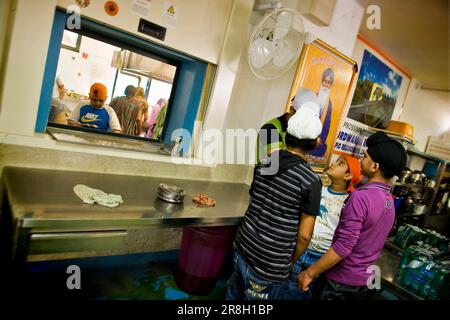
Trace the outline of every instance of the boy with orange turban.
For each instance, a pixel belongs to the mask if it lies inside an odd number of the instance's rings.
[[[68,119],[69,125],[95,128],[104,131],[111,131],[115,133],[121,133],[121,127],[115,112],[111,107],[105,104],[107,96],[107,89],[103,84],[95,83],[91,86],[89,95],[90,103],[83,101],[73,110]]]
[[[360,183],[362,178],[360,164],[359,160],[349,155],[345,155],[338,158],[325,172],[329,177],[331,181],[331,185],[327,187],[322,187],[320,207],[320,214],[316,219],[313,234],[310,242],[308,246],[299,244],[293,258],[294,265],[291,271],[286,292],[283,299],[294,300],[310,300],[312,297],[311,290],[303,292],[299,289],[297,279],[300,273],[318,260],[331,246],[334,233],[339,221],[342,207],[350,192],[354,191],[354,185]],[[301,236],[297,240],[301,242]]]

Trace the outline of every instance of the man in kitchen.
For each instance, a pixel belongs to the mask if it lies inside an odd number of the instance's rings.
[[[116,114],[122,129],[122,133],[128,135],[139,135],[142,125],[142,113],[141,102],[135,98],[136,88],[132,85],[128,85],[124,92],[125,96],[116,97],[111,100],[110,105],[112,107]]]
[[[104,131],[110,131],[116,133],[121,133],[121,127],[116,114],[112,108],[105,104],[107,96],[107,89],[102,83],[95,83],[90,87],[89,100],[80,102],[70,115],[68,119],[68,124],[74,126],[80,126],[93,128]]]
[[[305,108],[310,104],[314,106],[319,105],[319,101],[315,93],[308,89],[303,87],[298,90],[296,96],[291,100],[291,104],[289,111],[276,118],[270,120],[263,125],[258,133],[257,156],[257,164],[263,159],[266,159],[273,152],[277,150],[285,150],[286,148],[285,139],[287,131],[288,121],[296,112],[302,104]]]
[[[234,269],[228,283],[226,299],[233,300],[267,300],[282,299],[290,272],[294,250],[299,243],[297,239],[302,239],[301,245],[307,245],[311,237],[316,216],[319,212],[321,189],[322,185],[320,177],[308,166],[305,156],[307,152],[317,147],[322,126],[319,116],[319,104],[306,103],[300,106],[295,114],[289,118],[285,140],[287,150],[280,149],[272,152],[266,164],[260,163],[255,167],[253,180],[250,190],[251,199],[247,210],[234,242]],[[279,166],[276,172],[271,171],[271,161],[278,161]]]
[[[340,220],[335,232],[331,248],[314,264],[301,273],[298,279],[299,288],[306,292],[314,278],[320,275],[314,294],[315,299],[326,300],[369,299],[375,290],[370,290],[368,285],[372,276],[370,267],[374,265],[382,250],[386,239],[393,225],[395,213],[389,182],[394,175],[398,175],[405,169],[407,158],[406,151],[402,145],[382,132],[377,132],[369,137],[367,141],[368,148],[361,162],[361,173],[368,178],[368,182],[354,191],[348,199],[342,211]]]

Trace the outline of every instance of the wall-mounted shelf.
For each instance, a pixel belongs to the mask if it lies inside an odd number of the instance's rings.
[[[447,163],[447,161],[443,159],[437,157],[420,151],[416,149],[413,147],[407,147],[407,152],[412,155],[416,156],[429,160],[445,164]]]
[[[417,214],[407,213],[399,212],[399,214],[396,214],[396,218],[409,218],[420,217],[426,215],[426,213]]]
[[[421,227],[426,227],[429,218],[432,212],[432,208],[439,188],[440,182],[442,180],[445,170],[446,164],[447,166],[447,161],[439,158],[435,156],[428,154],[418,150],[412,146],[407,146],[406,150],[409,156],[422,158],[423,159],[437,163],[436,173],[435,176],[436,180],[436,184],[434,188],[425,187],[420,185],[416,186],[413,184],[404,184],[412,188],[417,188],[421,187],[425,190],[431,190],[433,191],[431,195],[427,200],[427,208],[425,213],[420,215],[414,215],[412,216],[424,217],[421,223]]]
[[[398,186],[412,188],[421,188],[430,189],[434,189],[434,187],[430,187],[422,185],[417,184],[413,184],[401,183],[397,182],[393,184],[396,186]]]

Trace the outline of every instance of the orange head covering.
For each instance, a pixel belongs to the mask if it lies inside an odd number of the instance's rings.
[[[349,185],[347,190],[348,192],[352,192],[355,190],[354,185],[355,185],[361,182],[362,178],[361,171],[360,161],[354,157],[349,155],[344,155],[343,157],[346,161],[350,172],[352,176],[352,178]]]
[[[106,100],[107,94],[107,89],[103,84],[99,83],[95,83],[91,86],[90,90],[89,97],[95,99],[97,99]]]

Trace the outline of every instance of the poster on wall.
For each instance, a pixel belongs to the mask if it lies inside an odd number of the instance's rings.
[[[356,77],[356,63],[352,60],[329,46],[321,40],[317,39],[311,43],[304,46],[291,88],[286,110],[289,109],[291,99],[293,98],[300,87],[304,87],[309,89],[316,93],[320,102],[320,115],[323,126],[322,132],[320,136],[321,140],[321,145],[307,155],[308,162],[314,170],[321,172],[325,169],[331,158],[331,154],[334,148],[337,133],[347,113],[347,109],[350,92],[353,82]]]
[[[391,120],[397,120],[402,110],[404,102],[411,79],[411,77],[393,62],[379,51],[368,43],[363,37],[359,36],[355,48],[353,58],[360,63],[360,69],[355,89],[348,114],[348,118],[355,120],[371,127],[382,129],[386,129]]]

